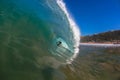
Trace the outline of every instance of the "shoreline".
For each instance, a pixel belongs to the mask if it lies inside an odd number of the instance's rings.
[[[85,46],[90,46],[103,47],[120,47],[120,44],[116,44],[110,43],[112,44],[108,43],[110,44],[106,43],[80,43],[80,45]]]
[[[120,45],[120,43],[101,43],[97,42],[99,43],[95,42],[97,43],[93,42],[81,42],[79,43],[86,44],[112,44],[116,45],[116,44]]]

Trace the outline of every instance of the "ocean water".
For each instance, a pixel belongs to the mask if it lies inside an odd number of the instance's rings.
[[[114,47],[116,46],[109,46],[108,48],[108,44],[106,48],[106,46],[102,46],[102,47],[97,44],[96,46],[91,45],[87,44],[89,45],[80,45],[80,53],[77,57],[72,63],[73,64],[65,65],[67,66],[62,66],[61,69],[62,73],[64,73],[66,77],[65,80],[120,80],[120,47],[118,46]]]
[[[61,0],[0,0],[0,80],[120,80],[120,50],[119,45],[91,44],[83,44],[79,46],[80,35],[79,30],[73,19],[71,18],[69,13],[68,12],[64,2]]]
[[[74,21],[68,12],[64,2],[61,0],[0,0],[0,79],[3,80],[63,80],[65,79],[65,75],[60,71],[58,69],[61,65],[70,64],[78,54],[79,48],[80,33],[78,28]]]

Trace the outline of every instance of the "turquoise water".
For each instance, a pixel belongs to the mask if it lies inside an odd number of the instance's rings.
[[[80,50],[79,55],[77,53],[79,49],[78,50],[79,42],[79,36],[80,38],[79,32],[75,29],[77,29],[76,25],[73,20],[69,15],[64,4],[61,0],[0,0],[0,80],[120,80],[120,51],[119,47],[99,47],[87,45],[80,46]]]
[[[73,23],[73,21],[69,21],[72,19],[68,17],[68,15],[63,8],[66,7],[59,4],[58,6],[57,0],[0,0],[0,70],[1,80],[52,80],[52,74],[54,73],[58,78],[59,76],[58,75],[64,76],[60,72],[55,70],[57,68],[62,64],[66,64],[68,62],[72,61],[73,57],[75,57],[77,53],[78,49],[79,44],[76,42],[79,41],[79,40],[77,36],[75,36],[74,29],[72,29],[76,27],[74,24],[72,27],[71,23]],[[62,43],[58,45],[59,41],[60,42]],[[58,2],[62,2],[60,1],[58,0]],[[61,78],[58,79],[62,80]]]

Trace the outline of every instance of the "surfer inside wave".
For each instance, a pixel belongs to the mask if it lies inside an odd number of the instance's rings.
[[[2,80],[8,80],[7,77],[9,77],[9,80],[23,80],[21,79],[29,80],[33,80],[37,79],[44,80],[51,80],[49,79],[43,79],[42,73],[43,75],[45,72],[45,76],[47,75],[46,71],[47,69],[49,73],[49,67],[51,70],[51,67],[56,69],[57,68],[62,64],[70,64],[77,55],[79,50],[79,47],[80,33],[78,28],[74,21],[68,12],[64,2],[61,0],[0,0],[0,64],[1,64],[0,68],[0,72],[3,76]]]

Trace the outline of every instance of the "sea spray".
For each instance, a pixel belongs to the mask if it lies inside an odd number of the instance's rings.
[[[73,62],[73,60],[78,54],[79,50],[80,36],[80,32],[78,27],[70,15],[68,11],[64,2],[62,1],[64,0],[57,0],[57,3],[62,10],[65,14],[68,20],[70,27],[72,30],[74,38],[74,54],[71,58],[71,61],[68,61],[69,64],[72,60]]]

